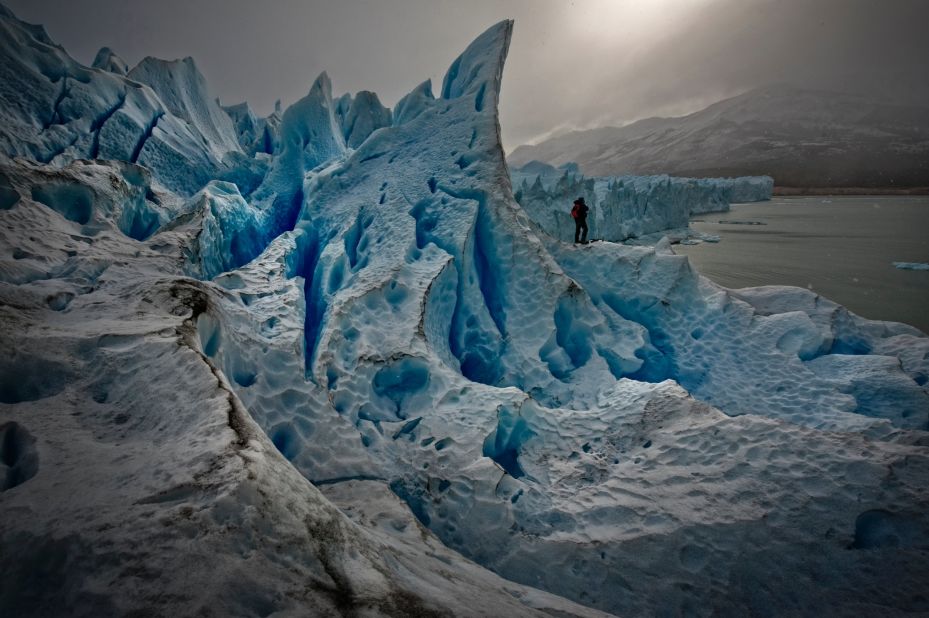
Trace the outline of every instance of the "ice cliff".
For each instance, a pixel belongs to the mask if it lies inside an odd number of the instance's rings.
[[[807,290],[770,287],[727,291],[699,275],[666,245],[574,247],[543,234],[515,200],[500,143],[496,106],[513,23],[501,22],[483,33],[451,64],[438,93],[425,81],[388,111],[371,92],[335,97],[324,73],[295,104],[263,120],[242,105],[221,109],[191,62],[147,61],[127,73],[80,66],[36,28],[3,11],[0,161],[0,337],[8,354],[0,359],[0,613],[22,615],[228,614],[505,615],[805,614],[925,611],[924,574],[929,571],[929,404],[929,338],[908,325],[868,321]]]
[[[658,240],[664,233],[686,230],[691,214],[728,211],[730,203],[770,200],[773,188],[773,179],[767,176],[732,178],[683,178],[666,176],[630,176],[586,178],[577,171],[577,166],[569,164],[558,168],[533,160],[520,168],[511,170],[516,200],[529,216],[545,233],[564,241],[573,241],[574,227],[570,214],[571,205],[577,197],[583,196],[591,211],[589,217],[590,237],[614,242],[644,239]]]

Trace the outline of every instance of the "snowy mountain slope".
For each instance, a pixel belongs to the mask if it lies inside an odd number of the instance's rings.
[[[537,235],[513,195],[499,140],[496,107],[512,22],[485,31],[451,66],[437,98],[427,81],[398,103],[390,120],[354,148],[346,145],[343,98],[333,98],[325,75],[281,119],[279,141],[255,191],[215,178],[192,197],[173,194],[136,163],[76,161],[64,167],[4,159],[0,171],[0,317],[5,348],[15,350],[0,371],[0,420],[8,482],[0,495],[2,582],[0,605],[48,616],[66,604],[90,615],[139,611],[238,613],[327,613],[584,614],[585,608],[498,578],[477,566],[605,611],[623,614],[868,613],[923,610],[922,574],[929,571],[928,396],[929,338],[906,325],[866,321],[805,290],[782,288],[728,291],[703,278],[668,248],[603,244],[579,249]],[[44,604],[30,592],[50,581],[63,593]],[[128,234],[139,219],[154,222],[148,234]]]
[[[772,175],[778,186],[817,187],[898,187],[929,186],[929,108],[879,103],[851,94],[803,89],[782,85],[754,90],[712,105],[705,109],[680,118],[655,118],[642,120],[621,128],[611,127],[569,133],[536,145],[519,146],[509,157],[510,164],[518,167],[534,159],[556,165],[576,161],[586,175],[597,176],[666,174],[698,177],[758,175]]]

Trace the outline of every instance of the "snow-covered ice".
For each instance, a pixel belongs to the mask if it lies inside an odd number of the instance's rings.
[[[109,69],[84,67],[3,9],[2,71],[37,84],[31,91],[0,87],[0,319],[5,357],[0,360],[0,568],[0,608],[19,615],[198,614],[590,615],[855,614],[926,611],[924,574],[929,572],[929,337],[907,325],[865,320],[808,290],[774,286],[727,291],[701,276],[664,241],[650,247],[601,242],[578,248],[541,233],[515,199],[499,138],[497,106],[512,22],[493,25],[453,62],[438,93],[426,80],[388,111],[371,92],[336,97],[323,73],[302,100],[261,120],[245,105],[219,107],[192,62],[145,61],[145,85]],[[117,121],[133,139],[102,139],[91,157],[101,107],[125,88],[133,92],[101,126]],[[160,118],[153,130],[132,121],[143,102]],[[139,156],[123,156],[116,146],[141,140]],[[54,108],[53,138],[38,129]]]

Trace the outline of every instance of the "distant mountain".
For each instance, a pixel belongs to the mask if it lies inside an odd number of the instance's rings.
[[[687,116],[674,118],[648,118],[620,128],[610,127],[569,133],[534,145],[519,146],[508,158],[510,165],[519,167],[535,159],[555,166],[576,161],[585,175],[661,174],[702,177],[760,175],[773,175],[777,186],[810,187],[900,187],[929,186],[929,106],[917,107],[878,102],[855,95],[780,86],[757,89],[717,103]]]

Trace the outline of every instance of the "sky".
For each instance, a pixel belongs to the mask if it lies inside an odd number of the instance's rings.
[[[333,81],[333,93],[373,90],[389,106],[429,77],[437,93],[447,66],[479,33],[504,18],[516,21],[501,94],[500,121],[506,150],[569,130],[623,125],[645,117],[682,115],[750,89],[774,83],[862,93],[896,103],[929,105],[929,0],[273,0],[1,0],[23,20],[44,25],[51,36],[79,61],[89,65],[100,46],[109,45],[132,66],[147,55],[170,59],[193,56],[214,92],[226,105],[247,100],[260,115],[269,113],[279,98],[285,107],[305,95],[316,76],[325,69]]]

